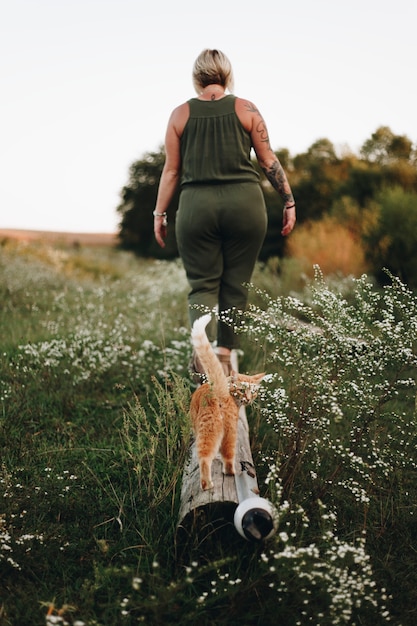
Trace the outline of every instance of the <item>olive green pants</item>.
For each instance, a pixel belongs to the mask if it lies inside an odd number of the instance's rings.
[[[237,183],[235,184],[201,185],[186,186],[181,191],[176,221],[176,237],[179,251],[191,290],[188,297],[190,324],[208,310],[213,310],[218,306],[219,316],[216,329],[214,321],[207,329],[209,339],[226,348],[238,348],[239,342],[234,326],[239,325],[241,313],[246,310],[248,299],[248,290],[246,284],[250,281],[257,258],[266,234],[267,222],[266,208],[262,191],[257,183]]]

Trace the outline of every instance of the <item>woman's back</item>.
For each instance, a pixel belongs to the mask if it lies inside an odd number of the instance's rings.
[[[216,100],[202,100],[198,98],[194,98],[188,101],[189,109],[189,116],[182,133],[180,142],[181,148],[182,173],[181,186],[193,184],[215,184],[249,182],[259,183],[259,176],[251,160],[251,137],[242,125],[235,111],[236,97],[232,94]]]

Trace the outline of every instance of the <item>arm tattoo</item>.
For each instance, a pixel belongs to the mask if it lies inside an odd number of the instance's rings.
[[[247,110],[257,115],[259,119],[255,127],[255,131],[259,134],[261,141],[268,144],[268,148],[271,149],[269,137],[265,122],[262,116],[259,111],[253,103],[247,101],[246,106]]]
[[[285,203],[294,203],[294,198],[285,173],[279,161],[275,160],[269,168],[263,167],[262,169],[274,189],[278,192]],[[266,143],[269,150],[274,154],[271,147],[268,133],[265,121],[256,106],[250,102],[246,102],[246,107],[249,112],[255,113],[259,120],[256,124],[255,128],[255,132],[258,133],[260,141]]]
[[[269,168],[262,168],[267,178],[273,187],[280,195],[284,202],[285,203],[293,203],[294,199],[286,176],[284,171],[279,161],[275,161]]]

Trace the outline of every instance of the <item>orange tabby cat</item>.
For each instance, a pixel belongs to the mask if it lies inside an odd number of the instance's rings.
[[[227,377],[207,337],[205,329],[212,315],[204,315],[194,322],[191,334],[194,349],[206,373],[207,381],[196,390],[191,398],[190,413],[193,428],[196,440],[196,445],[199,461],[201,486],[203,490],[212,489],[213,485],[211,473],[211,465],[216,454],[219,450],[223,460],[223,474],[235,475],[235,459],[239,406],[251,402],[256,396],[264,373],[251,376],[232,372],[231,376]]]

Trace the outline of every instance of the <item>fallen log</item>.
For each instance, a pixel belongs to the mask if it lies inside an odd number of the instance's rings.
[[[259,489],[250,445],[249,430],[245,407],[241,406],[239,410],[238,432],[235,465],[235,476],[223,475],[222,470],[222,462],[219,454],[213,459],[212,470],[213,490],[201,490],[198,459],[195,442],[192,441],[188,460],[184,468],[181,493],[181,501],[178,519],[177,535],[181,541],[194,538],[200,543],[220,529],[229,530],[235,524],[238,531],[245,538],[251,540],[262,540],[273,534],[275,523],[274,515],[271,504],[259,496]],[[238,366],[236,352],[232,351],[232,367],[237,371]]]

